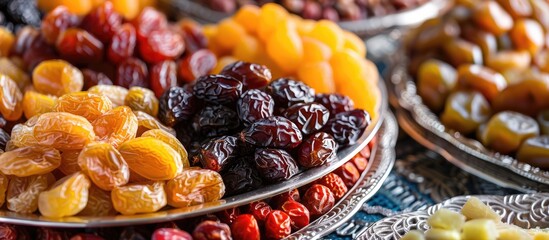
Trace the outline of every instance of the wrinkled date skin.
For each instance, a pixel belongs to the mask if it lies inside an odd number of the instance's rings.
[[[159,112],[158,116],[161,122],[168,126],[173,126],[181,122],[186,121],[191,119],[197,109],[198,101],[195,97],[191,88],[173,87],[164,92],[160,99],[159,106]]]
[[[258,174],[249,163],[248,159],[241,158],[243,159],[238,159],[232,164],[227,167],[221,174],[226,187],[226,196],[230,196],[250,191],[259,188],[262,184],[262,180]]]
[[[262,119],[254,123],[240,133],[240,136],[243,141],[257,146],[292,149],[296,147],[302,142],[302,133],[294,123],[284,117],[274,116],[272,117]]]
[[[290,201],[295,201],[300,202],[301,200],[300,194],[298,190],[299,189],[293,189],[289,191],[282,193],[271,198],[271,204],[274,208],[279,209],[285,202]]]
[[[233,77],[221,75],[206,75],[198,78],[196,83],[193,88],[194,94],[197,98],[214,104],[228,104],[236,102],[240,96],[242,92],[242,83]]]
[[[269,215],[266,220],[265,225],[265,235],[267,239],[281,239],[286,237],[291,234],[291,219],[289,215],[284,212],[279,210],[273,210]]]
[[[308,135],[313,133],[319,130],[328,122],[330,115],[329,111],[323,105],[316,103],[306,103],[302,104],[297,104],[289,107],[282,115],[294,123],[301,130],[304,135]]]
[[[320,184],[327,187],[331,190],[334,195],[336,201],[342,198],[348,190],[348,189],[341,177],[336,174],[332,172],[327,175],[324,176],[320,179],[315,182],[318,184]]]
[[[204,108],[194,117],[192,125],[195,132],[203,136],[210,137],[214,137],[229,134],[234,131],[240,126],[236,112],[230,108],[226,107],[222,105],[217,105],[213,106],[207,106]]]
[[[327,212],[333,207],[335,203],[335,199],[333,194],[328,187],[318,184],[314,184],[307,190],[303,197],[303,203],[309,211],[311,215],[311,217],[315,218],[321,216]]]
[[[330,119],[324,128],[324,131],[332,135],[337,142],[343,146],[355,144],[367,126],[370,124],[371,120],[369,113],[363,110],[353,110],[336,114],[332,119]]]
[[[315,98],[315,92],[312,88],[301,82],[286,78],[280,78],[270,83],[266,90],[274,99],[277,107],[282,108],[286,108],[295,104],[300,103],[306,103],[313,102]]]
[[[306,168],[310,168],[322,165],[327,162],[334,160],[337,156],[338,145],[335,140],[331,135],[324,132],[319,132],[315,134],[308,137],[300,146],[297,153],[297,159],[300,166]]]
[[[253,202],[249,204],[248,208],[248,212],[253,215],[260,225],[264,225],[264,223],[267,218],[267,217],[273,209],[266,203],[263,201],[259,201],[257,202]]]
[[[187,168],[180,174],[176,178],[169,180],[166,184],[165,188],[167,196],[168,204],[173,207],[184,207],[216,201],[222,198],[225,192],[225,186],[219,173],[206,169],[192,168]]]
[[[342,112],[350,111],[354,109],[354,102],[347,96],[335,93],[333,94],[317,94],[315,97],[315,102],[321,104],[328,109],[328,110],[332,116]]]
[[[216,215],[222,223],[227,223],[225,224],[231,225],[237,217],[238,216],[241,214],[240,208],[236,207],[238,208],[232,208],[223,210],[215,213],[215,217]]]
[[[15,226],[3,223],[4,224],[0,224],[0,239],[11,240],[17,240],[18,238],[18,232]]]
[[[237,149],[238,139],[232,136],[226,136],[222,137],[216,138],[207,142],[200,148],[198,158],[201,163],[203,167],[217,172],[222,171],[229,163],[233,161],[235,155],[234,151]]]
[[[237,112],[240,119],[245,125],[248,125],[260,119],[261,119],[273,116],[274,109],[275,105],[274,101],[272,97],[266,93],[260,90],[256,89],[252,89],[243,93],[241,97],[237,102]]]
[[[260,233],[259,226],[256,220],[253,215],[249,214],[243,214],[236,217],[236,218],[231,225],[232,237],[236,240],[260,240]]]
[[[242,61],[238,61],[228,65],[224,68],[220,74],[230,76],[242,82],[244,90],[251,89],[256,89],[264,87],[268,85],[271,80],[272,75],[269,69],[265,66],[257,64],[244,62]]]
[[[283,150],[279,149],[257,149],[255,153],[254,162],[256,168],[264,179],[269,182],[274,183],[289,179],[293,176],[299,172],[299,170],[295,161],[289,153]]]
[[[282,205],[280,209],[286,213],[287,213],[291,220],[291,225],[293,230],[298,230],[304,227],[309,224],[310,218],[310,214],[308,209],[302,204],[296,201],[290,201],[292,200],[288,201],[287,201],[283,204]]]
[[[338,176],[340,176],[343,181],[348,188],[352,188],[356,182],[357,182],[360,177],[360,174],[353,162],[347,162],[339,168],[334,171]]]
[[[231,231],[228,225],[223,223],[208,220],[201,223],[194,229],[193,234],[193,240],[227,240],[231,239]]]

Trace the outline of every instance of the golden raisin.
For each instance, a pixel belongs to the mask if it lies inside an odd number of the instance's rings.
[[[119,106],[106,113],[95,120],[92,124],[98,141],[101,141],[109,143],[116,147],[128,140],[135,138],[137,133],[138,125],[138,120],[135,115],[129,107],[125,106]]]
[[[115,215],[116,211],[113,206],[112,203],[110,192],[105,191],[99,188],[92,184],[89,189],[89,193],[88,200],[86,206],[83,210],[78,213],[78,215],[83,216],[104,216]]]
[[[125,98],[128,93],[128,91],[126,88],[114,85],[97,85],[88,89],[88,92],[94,93],[101,94],[109,98],[114,106],[123,106],[125,101]]]
[[[70,175],[77,172],[81,171],[81,169],[79,165],[78,164],[78,157],[81,151],[79,150],[67,150],[69,151],[64,151],[61,155],[61,164],[58,168],[59,172],[60,171],[65,175]]]
[[[217,172],[208,169],[191,168],[187,169],[184,169],[182,173],[175,178],[167,182],[165,189],[168,200],[168,204],[173,207],[184,207],[201,204],[218,200],[222,198],[225,192],[225,186],[221,177]]]
[[[32,146],[37,145],[38,145],[38,141],[35,139],[34,134],[34,122],[32,125],[30,124],[31,120],[29,120],[24,124],[18,124],[13,127],[11,134],[11,138],[10,142],[16,147]],[[39,117],[36,116],[30,119],[35,120]],[[7,147],[6,150],[8,150]]]
[[[145,132],[140,136],[143,137],[151,137],[159,140],[167,144],[171,147],[178,152],[181,157],[182,163],[182,167],[185,168],[190,167],[190,165],[188,159],[188,154],[185,148],[178,139],[174,136],[160,129],[152,129]]]
[[[478,3],[473,14],[475,22],[484,29],[498,36],[509,30],[513,27],[513,19],[499,4],[494,1],[482,1]]]
[[[12,60],[5,58],[0,58],[0,73],[4,74],[8,76],[16,83],[19,88],[19,89],[23,91],[27,86],[31,85],[31,80],[29,75],[18,66]]]
[[[20,90],[15,82],[9,77],[0,73],[0,89],[1,87],[0,96],[0,112],[4,119],[11,121],[17,120],[21,117],[23,112],[22,103],[23,96]]]
[[[23,98],[23,111],[26,118],[30,118],[34,116],[53,111],[56,102],[56,98],[48,95],[43,94],[33,91],[26,91]]]
[[[154,92],[148,89],[140,87],[131,87],[128,92],[125,99],[125,105],[129,106],[132,110],[137,111],[142,111],[150,115],[155,116],[158,114],[158,108],[159,102],[154,93]]]
[[[79,212],[84,209],[87,203],[89,194],[90,182],[86,175],[81,172],[78,172],[58,180],[49,190],[40,193],[38,201],[38,207],[40,212],[43,216],[56,218],[75,215]]]
[[[6,176],[2,174],[0,174],[0,207],[2,207],[6,199],[6,194],[8,187],[9,182],[9,178]]]
[[[39,194],[43,191],[47,189],[49,185],[48,181],[48,177],[49,173],[44,175],[34,175],[27,177],[11,177],[8,186],[7,194],[6,199],[8,209],[14,212],[23,213],[31,213],[35,212],[38,208],[38,202]]]
[[[115,187],[124,185],[128,183],[130,171],[128,166],[117,149],[108,143],[90,143],[83,149],[78,158],[78,164],[84,173],[89,176],[92,182],[98,187],[104,190],[109,191]]]
[[[22,147],[15,150],[6,152],[0,156],[0,170],[3,174],[10,175],[14,175],[20,177],[24,177],[33,175],[49,173],[58,167],[61,163],[61,156],[58,150],[51,148],[45,148],[38,146],[29,146],[25,147]]]
[[[45,113],[39,116],[35,126],[34,127],[34,136],[40,145],[49,146],[61,150],[74,150],[81,149],[88,143],[94,140],[95,138],[93,127],[89,121],[82,117],[73,114],[61,112],[53,112],[51,113]]]
[[[91,122],[112,109],[112,102],[106,97],[102,95],[97,94],[88,92],[77,92],[75,93],[69,93],[64,95],[59,98],[54,108],[55,111],[60,112],[65,112],[81,116],[85,118]]]
[[[83,75],[79,69],[62,60],[47,60],[40,63],[34,70],[32,74],[33,83],[36,90],[43,93],[58,96],[68,93],[81,91],[83,87]]]
[[[137,136],[141,136],[144,132],[149,130],[152,129],[160,129],[165,131],[175,136],[176,134],[174,129],[170,127],[168,127],[159,122],[156,118],[144,112],[140,111],[134,111],[138,121],[138,125]]]
[[[11,31],[6,28],[2,26],[1,28],[0,26],[0,43],[1,41],[0,48],[0,55],[1,57],[5,57],[9,56],[10,52],[11,49],[15,40],[15,38]]]
[[[167,202],[163,184],[162,182],[154,182],[147,184],[132,184],[121,187],[115,188],[111,193],[112,202],[115,209],[119,212],[125,215],[130,215],[138,213],[149,213],[157,211],[166,205]]]

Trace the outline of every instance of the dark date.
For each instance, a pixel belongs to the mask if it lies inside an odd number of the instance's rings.
[[[323,129],[324,132],[331,134],[338,143],[343,146],[348,145],[355,144],[367,126],[370,124],[371,120],[369,113],[363,110],[358,110],[343,112],[336,114],[333,118],[329,120],[325,127]]]
[[[243,93],[241,97],[237,102],[237,112],[240,119],[245,125],[248,125],[260,119],[261,119],[273,116],[274,108],[275,103],[271,96],[264,92],[256,89],[252,89]]]
[[[298,166],[292,156],[287,152],[283,150],[279,149],[274,149],[266,148],[264,149],[256,149],[254,160],[255,169],[256,168],[260,174],[267,182],[274,183],[289,179],[293,176],[299,172]]]
[[[298,103],[306,103],[313,102],[315,98],[315,92],[312,88],[301,82],[287,78],[279,78],[279,79],[272,81],[266,89],[267,93],[269,93],[274,99],[277,108],[286,108]]]
[[[194,96],[193,91],[189,87],[185,88],[179,87],[171,87],[162,95],[159,101],[159,110],[158,117],[162,123],[168,126],[173,126],[181,122],[185,121],[190,120],[195,113],[197,109],[198,103],[198,99]]]
[[[221,174],[225,187],[226,191],[224,196],[231,196],[242,193],[250,191],[256,189],[262,185],[262,180],[260,176],[250,164],[251,161],[253,161],[253,156],[247,156],[240,159],[235,159],[234,163],[229,165]]]
[[[282,115],[294,123],[301,130],[304,135],[308,135],[316,132],[322,128],[329,120],[330,114],[326,108],[322,105],[317,103],[304,103],[298,104],[289,107]]]
[[[200,149],[198,154],[196,156],[204,168],[219,172],[221,171],[233,161],[235,157],[235,151],[238,146],[238,138],[231,136],[224,136],[218,138],[212,139],[203,144]]]
[[[282,148],[291,149],[296,147],[302,142],[302,133],[293,122],[283,117],[273,116],[274,117],[265,118],[255,122],[240,133],[241,141],[257,146],[266,147]]]
[[[238,118],[237,113],[231,109],[222,105],[216,105],[214,106],[207,106],[200,111],[200,113],[196,114],[193,120],[192,126],[194,131],[206,137],[214,137],[228,134],[235,130],[240,126]]]
[[[335,140],[331,135],[324,132],[319,132],[315,134],[308,137],[300,146],[297,152],[297,157],[299,165],[304,168],[310,168],[322,165],[333,160],[337,158],[337,153],[338,145]]]
[[[227,65],[220,74],[230,76],[242,82],[244,90],[251,89],[256,89],[264,87],[268,85],[271,80],[272,76],[271,72],[266,66],[257,64],[240,61]]]
[[[213,104],[228,104],[236,102],[242,93],[242,83],[238,80],[232,77],[223,75],[206,75],[198,78],[196,83],[193,88],[194,94],[197,98]]]
[[[351,99],[347,96],[335,93],[331,94],[317,94],[315,97],[315,102],[321,104],[328,109],[328,110],[332,116],[342,112],[350,111],[354,109],[354,103],[352,99]]]

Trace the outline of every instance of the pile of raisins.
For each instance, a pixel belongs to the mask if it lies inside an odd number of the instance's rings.
[[[172,87],[163,94],[160,100],[158,117],[163,123],[176,129],[178,138],[186,147],[194,165],[219,172],[222,176],[226,187],[226,197],[255,189],[266,183],[277,183],[291,178],[302,170],[318,166],[336,159],[338,148],[356,143],[370,122],[370,115],[365,110],[354,109],[352,99],[338,94],[316,94],[313,89],[301,82],[288,78],[280,78],[271,81],[271,71],[264,66],[245,62],[236,62],[227,66],[217,75],[203,75],[194,82],[181,87]]]

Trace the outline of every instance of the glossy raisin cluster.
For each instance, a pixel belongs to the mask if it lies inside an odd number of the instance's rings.
[[[370,116],[366,111],[354,109],[352,99],[338,94],[316,94],[313,89],[301,82],[288,78],[271,79],[271,73],[266,66],[239,61],[227,66],[218,75],[204,75],[197,78],[195,82],[179,87],[172,87],[165,92],[160,99],[159,117],[164,124],[175,127],[179,139],[188,149],[194,164],[221,173],[227,188],[228,196],[250,191],[266,183],[275,183],[289,179],[304,169],[312,168],[336,159],[337,148],[356,143],[370,122]]]

